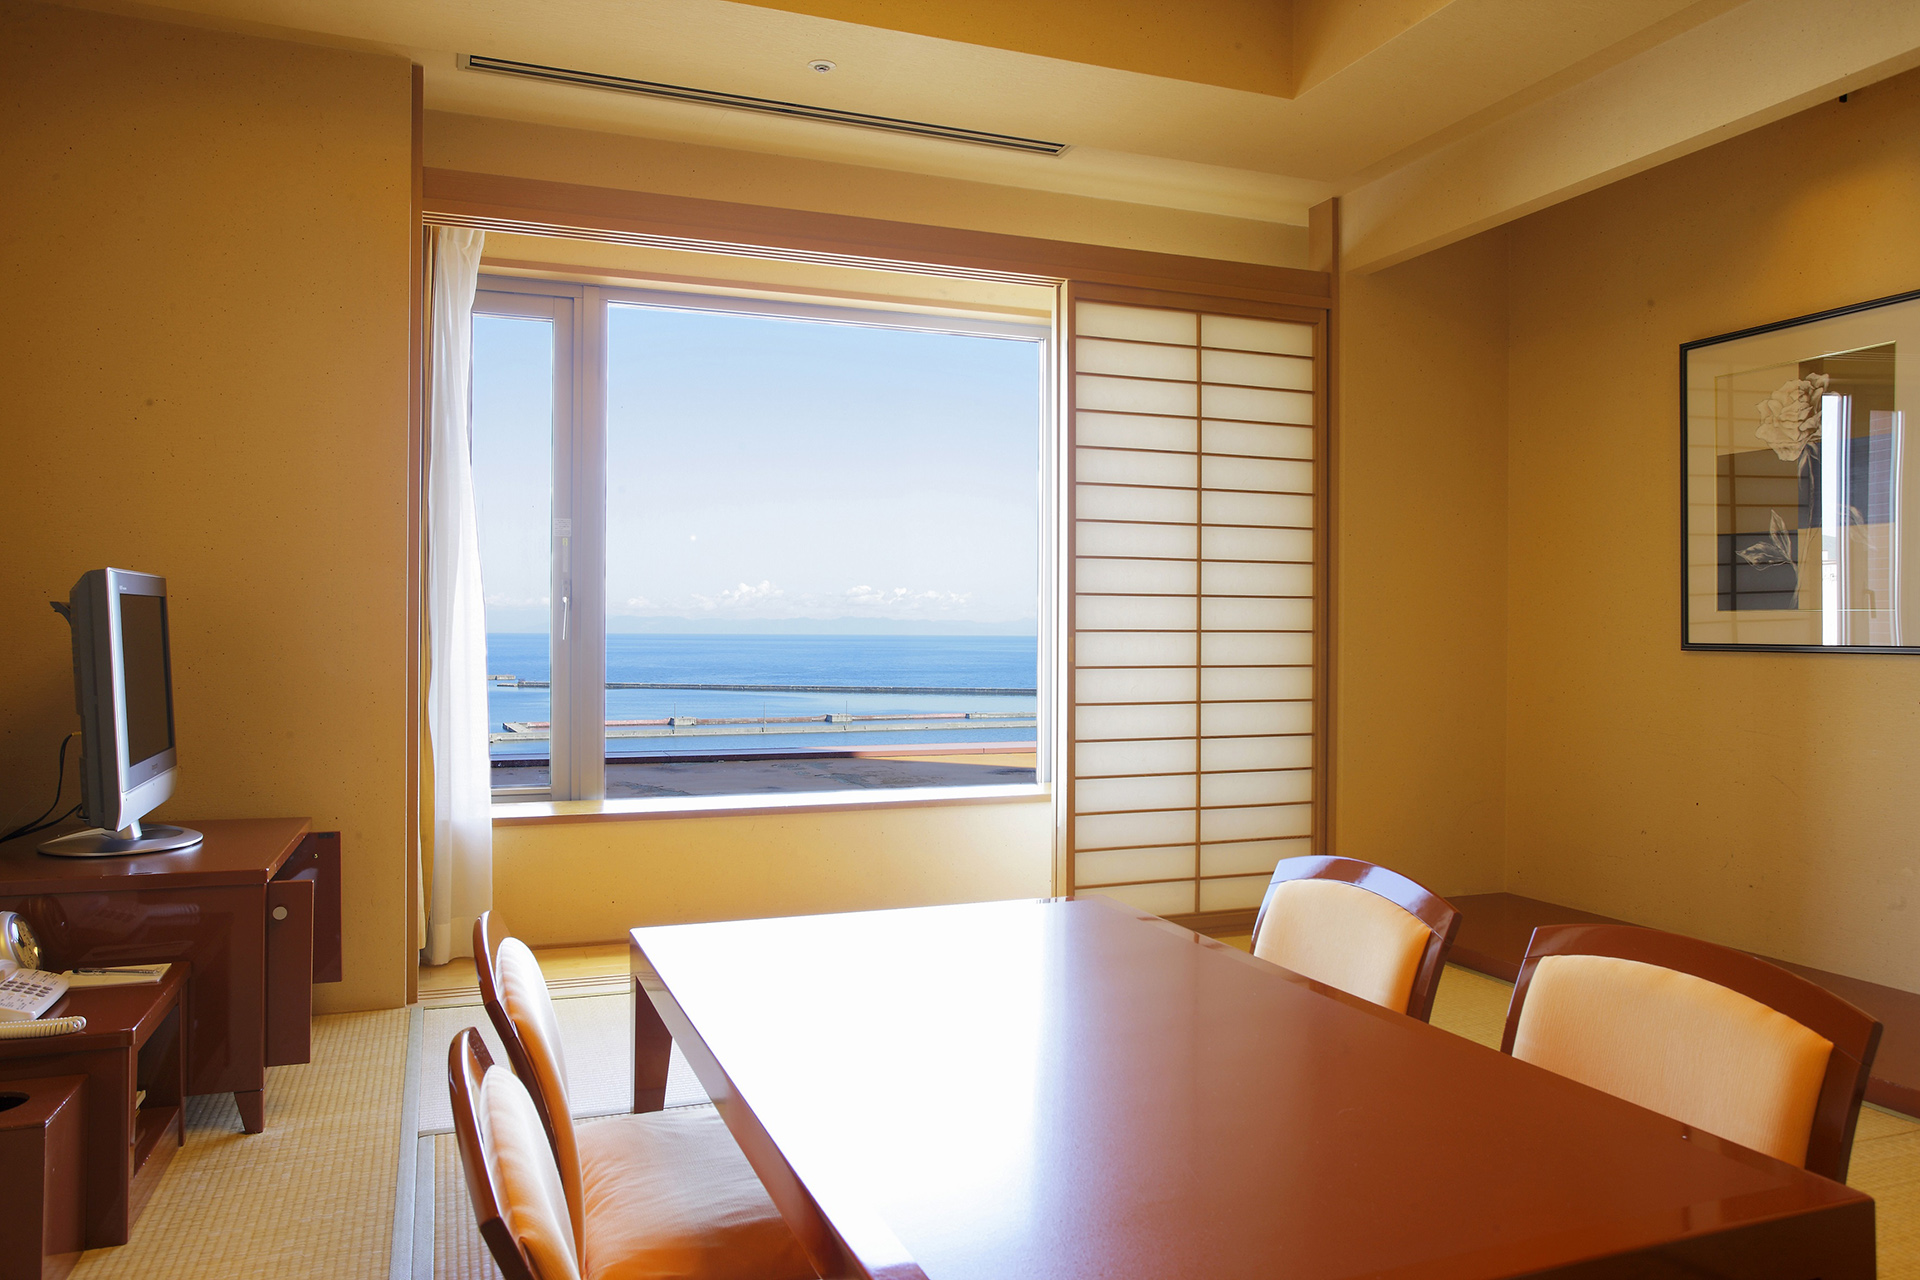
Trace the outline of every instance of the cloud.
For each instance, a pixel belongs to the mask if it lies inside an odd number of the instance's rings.
[[[720,609],[752,613],[765,612],[759,606],[767,605],[786,594],[783,590],[773,586],[769,580],[763,580],[758,586],[742,582],[713,596],[695,594],[693,600],[698,608],[705,611]]]
[[[971,598],[971,593],[942,591],[929,589],[917,591],[907,587],[877,589],[867,585],[858,585],[847,589],[841,596],[845,604],[861,612],[879,616],[921,616],[929,614],[947,614],[966,607]]]
[[[551,602],[548,597],[528,598],[520,598],[496,594],[484,596],[484,606],[495,608],[542,608],[549,607]]]
[[[879,588],[861,584],[838,592],[790,591],[765,578],[756,584],[743,581],[711,593],[692,592],[688,596],[657,600],[638,595],[608,606],[610,616],[716,617],[767,619],[833,619],[837,618],[978,620],[972,593],[900,586]]]

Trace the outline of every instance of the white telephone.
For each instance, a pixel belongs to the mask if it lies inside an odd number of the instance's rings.
[[[60,974],[26,968],[13,968],[0,974],[0,1023],[36,1020],[65,995],[69,986],[68,980]]]

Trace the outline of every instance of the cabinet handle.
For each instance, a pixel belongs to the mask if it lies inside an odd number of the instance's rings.
[[[289,909],[285,906],[276,906],[272,911],[272,918],[277,921],[283,921],[287,919],[289,914]]]

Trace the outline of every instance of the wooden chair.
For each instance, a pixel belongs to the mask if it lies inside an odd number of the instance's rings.
[[[1368,862],[1341,857],[1305,856],[1281,861],[1275,869],[1254,927],[1252,954],[1313,979],[1424,1021],[1428,1019],[1447,955],[1459,927],[1460,915],[1448,902],[1401,874]]]
[[[557,1015],[530,949],[498,928],[490,911],[482,913],[474,923],[473,942],[476,977],[485,1010],[505,1050],[512,1072],[528,1085],[535,1108],[554,1146],[557,1160],[564,1164],[570,1154],[562,1150],[563,1141],[570,1150],[576,1146],[570,1123],[564,1136],[556,1126],[548,1099],[568,1096],[563,1046],[559,1037]],[[551,1047],[538,1062],[530,1055],[505,1004],[497,961],[502,945],[509,940],[517,953],[513,977],[529,977],[524,961],[531,961],[531,975],[540,975],[537,993],[529,983],[527,990],[514,992],[516,1011],[523,1019],[541,1022],[541,1042]]]
[[[555,1009],[534,955],[525,944],[495,928],[490,911],[477,918],[474,930],[475,965],[484,1005],[550,1144],[582,1275],[588,1278],[675,1276],[714,1280],[813,1280],[814,1270],[721,1119],[712,1108],[701,1107],[607,1117],[575,1128],[569,1105],[566,1070]]]
[[[1810,981],[1746,953],[1680,935],[1626,925],[1573,924],[1536,928],[1519,971],[1505,1026],[1503,1051],[1683,1122],[1830,1178],[1844,1181],[1861,1101],[1883,1027],[1867,1013]]]
[[[455,1134],[478,1229],[504,1280],[579,1280],[582,1272],[557,1165],[529,1093],[514,1075],[495,1066],[477,1030],[467,1027],[456,1034],[449,1046],[448,1071]]]

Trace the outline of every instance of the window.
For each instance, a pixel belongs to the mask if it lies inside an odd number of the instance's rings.
[[[571,506],[565,493],[555,493],[557,428],[571,421],[573,299],[489,291],[473,316],[472,428],[474,485],[486,601],[490,713],[496,776],[525,779],[539,770],[536,790],[546,792],[555,689],[565,689],[565,653],[554,651],[553,601],[563,596],[567,563],[553,552],[566,547],[556,509]],[[521,769],[502,775],[501,762],[521,763]],[[524,741],[512,740],[517,726],[537,726],[543,730],[519,729]],[[570,468],[561,466],[560,479],[570,478]]]
[[[473,450],[487,616],[495,794],[580,799],[1000,784],[1043,778],[1045,518],[1049,336],[1046,326],[991,319],[483,277],[474,317]]]

